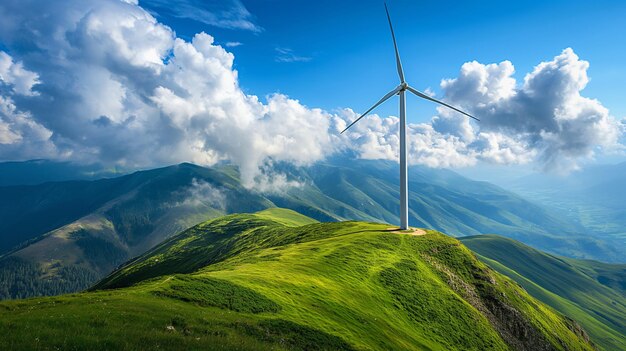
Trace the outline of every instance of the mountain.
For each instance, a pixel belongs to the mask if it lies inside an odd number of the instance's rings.
[[[273,206],[268,200],[253,192],[245,189],[239,184],[238,175],[234,167],[223,167],[219,169],[210,169],[188,164],[174,166],[139,172],[117,178],[86,181],[50,182],[32,186],[22,186],[0,187],[0,230],[3,240],[0,246],[0,253],[9,250],[12,245],[30,240],[88,217],[88,222],[95,222],[91,217],[106,217],[115,231],[133,245],[140,243],[144,237],[154,235],[153,230],[162,225],[157,221],[169,217],[174,222],[184,219],[193,214],[198,215],[210,214],[219,215],[225,211],[232,212],[253,211]],[[171,223],[178,230],[186,228],[192,224],[181,227]],[[163,238],[155,238],[153,245],[160,242]],[[220,186],[219,190],[213,186]]]
[[[540,247],[548,246],[560,250],[568,250],[567,244],[563,244],[563,239],[571,241],[571,251],[581,250],[574,241],[584,239],[574,234],[583,229],[559,218],[546,209],[529,202],[516,195],[489,183],[470,180],[448,170],[431,169],[426,167],[410,167],[409,190],[410,225],[435,229],[456,236],[462,236],[486,233],[498,233],[531,242]],[[391,162],[362,160],[358,162],[335,164],[319,164],[310,168],[308,172],[316,186],[323,192],[369,214],[379,221],[397,222],[398,183],[397,164]]]
[[[54,181],[83,180],[92,180],[107,177],[113,177],[122,175],[126,173],[123,169],[115,168],[106,168],[97,164],[84,165],[70,162],[59,162],[47,160],[32,160],[26,161],[0,162],[0,186],[25,185],[34,185]]]
[[[511,280],[488,268],[457,240],[434,231],[397,232],[387,224],[356,222],[317,223],[292,211],[274,209],[254,214],[229,215],[199,224],[171,238],[117,270],[89,292],[71,295],[0,303],[0,348],[16,350],[47,348],[86,350],[98,348],[127,349],[349,350],[379,349],[396,350],[592,350],[593,346],[580,326],[530,296]]]
[[[479,258],[495,270],[513,279],[534,297],[562,313],[575,319],[585,328],[596,343],[608,350],[620,350],[626,343],[626,264],[615,265],[592,261],[571,259],[552,255],[537,250],[516,241],[495,235],[483,235],[461,238],[461,242],[478,254]]]
[[[586,228],[589,234],[621,249],[626,251],[626,162],[617,164],[590,166],[566,176],[535,174],[516,179],[510,182],[507,187],[527,198],[559,211],[561,216]]]
[[[186,164],[138,172],[116,178],[93,180],[79,180],[38,184],[0,187],[0,294],[0,298],[20,298],[80,291],[110,272],[121,263],[146,251],[172,235],[204,220],[230,213],[251,212],[274,207],[289,208],[321,221],[332,221],[353,219],[397,223],[398,176],[396,163],[380,161],[350,161],[338,159],[308,167],[276,167],[299,185],[289,188],[260,192],[241,186],[237,168],[228,164],[209,168]],[[472,181],[450,171],[412,167],[410,174],[410,225],[440,230],[456,236],[481,234],[494,232],[512,237],[548,251],[576,257],[601,257],[607,260],[623,259],[620,248],[578,234],[582,229],[515,195],[488,183]]]
[[[0,249],[5,252],[0,261],[0,298],[21,298],[39,295],[49,295],[82,290],[113,270],[118,265],[144,252],[173,234],[204,220],[232,212],[251,212],[274,206],[269,200],[240,186],[232,167],[225,167],[219,170],[209,169],[187,164],[140,172],[116,178],[87,181],[50,182],[32,186],[0,187],[0,232],[2,239]]]

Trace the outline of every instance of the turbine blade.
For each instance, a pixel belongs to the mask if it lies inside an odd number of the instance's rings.
[[[342,134],[361,119],[367,115],[374,109],[394,95],[397,94],[400,89],[400,87],[395,88],[395,89],[388,93],[382,98],[374,105],[354,121],[343,130],[340,134]]]
[[[395,51],[395,55],[396,59],[397,69],[401,83],[405,83],[405,79],[401,62],[394,32],[388,9],[386,3],[384,3],[385,8],[391,32],[393,42]]]
[[[475,120],[480,121],[479,119],[457,108],[438,100],[431,97],[409,86],[407,86],[407,90],[419,97],[432,101],[447,107],[458,112]]]

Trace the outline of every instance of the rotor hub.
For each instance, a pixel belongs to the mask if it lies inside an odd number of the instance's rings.
[[[404,82],[399,85],[400,89],[400,91],[404,91],[407,90],[408,84],[405,82]]]

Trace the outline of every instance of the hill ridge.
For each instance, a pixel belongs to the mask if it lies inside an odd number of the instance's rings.
[[[255,212],[266,208],[287,207],[322,222],[352,219],[374,222],[396,222],[398,209],[395,165],[389,162],[355,161],[348,168],[339,159],[307,167],[293,167],[277,164],[277,170],[302,186],[263,193],[243,187],[236,167],[222,164],[209,168],[186,163],[129,174],[121,177],[91,181],[47,183],[32,186],[0,187],[0,256],[0,287],[0,299],[29,297],[79,291],[86,288],[105,276],[122,263],[145,252],[169,237],[198,223],[230,213]],[[449,171],[423,169],[411,168],[411,225],[432,228],[454,235],[490,232],[496,232],[529,242],[540,248],[557,248],[559,252],[573,255],[602,254],[614,258],[616,249],[595,245],[585,245],[590,239],[563,234],[573,231],[548,212],[494,186],[469,180]],[[7,252],[8,248],[21,242],[19,249]],[[585,253],[588,247],[593,253]]]
[[[337,336],[352,348],[395,349],[443,348],[448,349],[537,349],[537,344],[546,349],[593,349],[586,334],[575,322],[557,314],[548,307],[533,299],[514,283],[492,271],[474,258],[473,254],[458,241],[431,230],[420,236],[398,234],[387,224],[357,222],[315,223],[297,227],[286,227],[274,218],[259,218],[257,213],[225,216],[202,223],[170,239],[100,282],[91,293],[96,294],[141,291],[160,298],[174,299],[205,307],[224,306],[219,298],[209,299],[202,297],[215,291],[227,291],[230,296],[251,296],[258,293],[259,305],[273,306],[267,299],[279,305],[271,308],[284,320]],[[245,309],[247,304],[238,304],[234,309]],[[251,289],[240,293],[232,292],[240,288]],[[162,275],[141,273],[156,271]],[[373,324],[375,318],[383,319]]]

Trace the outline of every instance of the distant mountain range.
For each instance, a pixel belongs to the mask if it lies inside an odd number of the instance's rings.
[[[98,164],[83,165],[70,162],[61,162],[46,160],[29,160],[31,161],[0,162],[0,186],[23,185],[34,185],[54,181],[81,180],[91,180],[108,177],[113,177],[123,175],[129,172],[117,168],[106,168]]]
[[[156,349],[179,350],[205,349],[246,350],[595,350],[594,341],[579,324],[532,297],[517,284],[483,264],[458,240],[434,231],[399,232],[387,224],[359,222],[320,223],[289,210],[272,208],[258,213],[229,215],[199,224],[167,240],[120,268],[88,292],[64,296],[0,302],[0,349],[29,350],[41,348],[82,350],[103,349]]]
[[[301,168],[277,165],[277,169],[299,185],[264,193],[241,186],[237,168],[228,164],[207,168],[185,163],[111,178],[86,180],[82,167],[39,161],[20,166],[15,163],[0,165],[0,170],[8,168],[14,169],[12,178],[5,177],[0,196],[0,298],[9,298],[59,294],[84,289],[130,258],[140,255],[172,235],[204,220],[231,213],[251,212],[274,207],[289,208],[320,221],[357,220],[392,223],[398,222],[398,180],[397,163],[383,161],[334,159],[327,162]],[[510,237],[546,251],[572,257],[602,259],[606,261],[623,261],[623,249],[586,235],[584,227],[489,183],[470,180],[450,171],[410,167],[410,225],[431,228],[456,236],[496,233]],[[47,181],[46,175],[68,179],[73,177],[81,180],[50,181],[38,184],[21,185],[32,171],[32,166],[37,169],[39,181]],[[63,172],[45,172],[48,166],[54,169],[63,168]]]
[[[626,252],[626,162],[613,165],[603,165],[589,166],[566,177],[542,174],[534,174],[513,180],[505,186],[535,202],[559,212],[562,217],[586,228],[589,234],[621,249]]]

